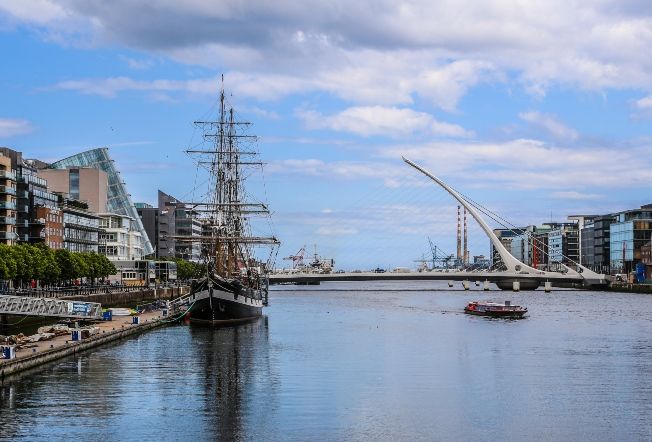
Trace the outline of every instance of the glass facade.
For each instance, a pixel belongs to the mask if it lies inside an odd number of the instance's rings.
[[[49,167],[59,169],[86,167],[97,168],[107,173],[108,177],[108,190],[107,211],[130,217],[134,220],[135,226],[141,235],[143,246],[143,250],[145,254],[153,253],[154,250],[134,205],[131,200],[126,188],[114,163],[108,155],[108,148],[99,148],[80,153],[53,163]]]
[[[641,249],[652,238],[652,220],[648,219],[633,219],[629,221],[615,223],[610,225],[610,255],[611,267],[613,271],[624,272],[632,271],[637,263],[641,261]],[[619,215],[620,219],[624,219],[624,216]]]

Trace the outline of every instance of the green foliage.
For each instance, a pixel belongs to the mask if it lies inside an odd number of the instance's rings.
[[[205,272],[205,267],[204,265],[182,259],[183,258],[161,258],[161,260],[168,261],[174,261],[177,265],[177,278],[180,280],[199,279]]]
[[[17,270],[17,265],[16,261],[13,256],[13,252],[11,247],[4,244],[0,244],[0,279],[5,280],[12,280],[16,278]]]
[[[28,283],[32,280],[38,280],[48,284],[63,281],[69,281],[81,278],[86,278],[93,280],[115,274],[118,269],[110,262],[106,256],[95,253],[74,253],[64,249],[52,250],[43,243],[34,245],[22,244],[11,246],[0,244],[0,280],[12,280],[19,284]]]
[[[0,280],[13,280],[19,285],[29,283],[34,280],[47,284],[70,281],[83,278],[93,281],[118,273],[116,267],[106,256],[95,253],[76,253],[63,249],[52,250],[43,243],[35,245],[23,244],[11,246],[0,244]],[[177,266],[177,275],[179,280],[186,280],[200,278],[205,272],[205,266],[178,258],[166,259],[175,262]]]

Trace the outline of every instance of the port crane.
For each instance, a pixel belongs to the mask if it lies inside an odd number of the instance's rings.
[[[453,254],[447,255],[440,249],[438,254],[438,248],[433,242],[429,236],[428,241],[431,255],[431,259],[427,260],[424,254],[421,259],[415,260],[415,262],[421,263],[421,269],[424,270],[428,269],[428,263],[431,263],[431,269],[440,268],[438,267],[447,268],[452,268],[455,262]]]
[[[303,262],[305,251],[305,247],[304,245],[296,254],[281,258],[284,260],[291,260],[292,262],[292,268],[294,269],[299,268],[304,266],[304,262]]]

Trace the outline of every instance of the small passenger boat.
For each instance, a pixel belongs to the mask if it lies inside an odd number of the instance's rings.
[[[469,303],[464,309],[465,313],[474,315],[495,317],[500,318],[514,318],[518,319],[523,317],[528,312],[527,308],[516,305],[511,305],[511,301],[506,301],[502,304],[499,303],[474,301]]]

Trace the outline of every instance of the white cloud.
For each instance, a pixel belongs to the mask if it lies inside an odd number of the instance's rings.
[[[644,110],[652,110],[652,95],[650,95],[635,101],[635,106],[637,109]]]
[[[259,1],[223,3],[218,9],[208,0],[177,2],[166,0],[137,0],[107,3],[99,0],[41,0],[26,2],[0,0],[0,13],[14,21],[37,27],[40,35],[61,40],[68,34],[79,43],[79,33],[88,33],[82,44],[113,46],[117,44],[158,55],[163,54],[182,63],[205,65],[239,73],[262,82],[248,82],[241,86],[251,94],[277,97],[310,89],[329,92],[358,104],[410,105],[416,95],[428,99],[441,108],[452,111],[470,88],[481,82],[505,81],[511,77],[532,93],[544,95],[551,86],[559,85],[586,90],[637,88],[652,93],[652,58],[643,56],[652,44],[652,13],[645,2],[606,0],[595,2],[488,0],[468,8],[454,0],[394,2],[361,0],[353,5],[345,0],[296,2],[285,0],[272,3]],[[266,82],[262,71],[272,74],[275,80]]]
[[[70,18],[71,15],[64,6],[55,1],[47,0],[14,1],[12,0],[0,0],[0,12],[4,11],[6,13],[18,20],[34,24],[45,25]]]
[[[593,200],[603,198],[603,196],[599,194],[591,193],[585,193],[574,191],[559,191],[557,192],[553,192],[552,195],[553,197],[561,199],[576,200]]]
[[[151,68],[155,64],[153,60],[149,59],[137,59],[125,56],[119,57],[125,62],[130,69],[139,70],[145,70]]]
[[[527,112],[523,112],[519,114],[519,118],[530,123],[535,126],[542,129],[550,134],[555,138],[573,141],[577,140],[580,137],[577,131],[567,126],[560,121],[553,115],[545,114],[534,111]]]
[[[425,166],[437,175],[451,177],[462,177],[471,184],[492,188],[529,189],[552,189],[564,191],[577,191],[588,188],[592,190],[640,186],[649,187],[652,182],[652,158],[647,154],[650,150],[649,144],[633,145],[626,148],[580,148],[572,146],[550,145],[538,140],[519,139],[503,142],[436,142],[419,145],[397,146],[381,149],[379,154],[387,158],[396,158],[401,155]]]
[[[326,116],[314,111],[300,110],[296,113],[305,123],[308,127],[313,129],[322,128],[353,133],[364,136],[382,135],[391,137],[404,136],[419,133],[430,135],[438,135],[450,137],[467,137],[472,134],[458,125],[438,121],[430,114],[405,108],[374,106],[350,107],[334,115]]]
[[[334,236],[353,235],[359,233],[357,229],[352,228],[332,227],[323,226],[316,229],[316,234],[320,235],[329,236]]]
[[[92,95],[97,95],[109,98],[115,97],[118,93],[128,91],[141,91],[153,93],[167,92],[172,93],[183,93],[209,95],[217,95],[220,88],[221,81],[219,76],[186,80],[168,80],[164,79],[152,80],[137,80],[124,76],[117,77],[63,81],[55,85],[54,89],[78,91],[83,94]],[[233,94],[239,97],[252,97],[264,100],[272,100],[289,94],[307,89],[305,82],[288,77],[271,75],[263,77],[254,76],[242,73],[232,72],[227,78],[229,89]]]
[[[29,133],[33,131],[33,127],[29,121],[21,119],[4,119],[0,118],[0,138],[6,138]]]
[[[503,142],[493,142],[443,141],[376,148],[369,161],[339,161],[331,162],[315,159],[294,159],[272,162],[266,169],[269,173],[324,177],[331,179],[366,179],[379,180],[387,187],[421,186],[429,185],[422,175],[408,168],[399,158],[404,156],[423,166],[435,174],[452,183],[464,182],[464,188],[480,187],[498,191],[511,190],[527,191],[540,190],[553,197],[563,199],[588,200],[601,198],[598,192],[626,188],[650,188],[652,181],[652,160],[649,143],[622,147],[588,149],[571,146],[550,145],[538,140],[519,139]]]

